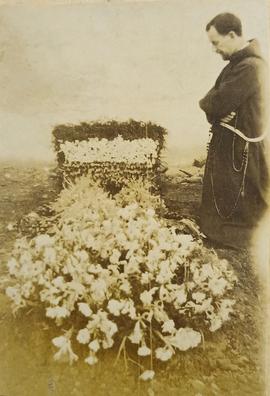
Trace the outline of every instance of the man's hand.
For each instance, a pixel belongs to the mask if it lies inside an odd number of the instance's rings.
[[[235,117],[236,113],[232,111],[230,114],[221,119],[221,123],[222,122],[228,123]]]

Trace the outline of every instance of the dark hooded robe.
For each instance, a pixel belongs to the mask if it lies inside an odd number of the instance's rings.
[[[261,56],[257,40],[251,40],[248,45],[231,56],[230,61],[220,74],[214,86],[199,103],[211,125],[212,138],[209,145],[204,177],[201,207],[200,212],[200,225],[203,232],[211,239],[233,247],[247,247],[254,229],[267,207],[268,183],[269,179],[265,138],[257,142],[248,142],[230,129],[220,125],[222,119],[232,112],[236,114],[228,124],[250,138],[263,137],[267,131],[267,117],[269,101],[268,70],[267,65]]]

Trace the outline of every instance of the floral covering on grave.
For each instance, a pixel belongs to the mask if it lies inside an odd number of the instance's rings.
[[[52,339],[56,360],[67,359],[72,363],[81,358],[89,365],[97,363],[102,350],[116,346],[124,355],[133,357],[134,351],[140,358],[142,370],[141,379],[152,379],[154,375],[154,360],[169,361],[177,353],[196,347],[202,343],[203,335],[217,330],[228,320],[234,304],[231,294],[236,278],[227,261],[218,259],[216,253],[205,248],[200,240],[195,240],[189,235],[178,233],[176,227],[167,227],[165,222],[159,218],[156,211],[160,204],[160,198],[151,195],[141,182],[133,182],[112,197],[87,177],[82,177],[63,191],[52,205],[54,221],[47,233],[40,234],[30,239],[18,239],[8,263],[9,278],[6,293],[11,300],[14,312],[27,309],[35,304],[44,312],[44,316],[58,326],[58,334]]]

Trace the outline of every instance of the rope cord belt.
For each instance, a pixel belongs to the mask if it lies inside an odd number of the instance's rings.
[[[212,193],[214,205],[217,213],[218,213],[219,217],[225,220],[225,219],[229,219],[234,213],[237,208],[241,195],[244,191],[245,179],[248,163],[247,156],[244,160],[243,165],[243,173],[242,178],[239,189],[236,196],[235,201],[230,209],[228,213],[225,214],[221,209],[218,204],[215,189],[214,181],[213,168],[210,171],[210,177]]]
[[[238,192],[236,194],[234,202],[228,212],[229,213],[224,213],[220,207],[219,208],[218,199],[216,193],[214,178],[214,173],[213,175],[215,164],[215,151],[212,147],[210,166],[209,171],[210,169],[210,180],[212,193],[213,201],[216,211],[220,218],[224,219],[229,219],[233,215],[237,208],[239,201],[241,197],[244,193],[245,186],[246,170],[247,172],[248,160],[249,144],[250,143],[246,142],[243,152],[242,157],[242,162],[239,168],[236,168],[234,160],[234,143],[232,146],[232,157],[233,167],[234,171],[238,173],[242,172],[241,180]],[[208,149],[210,153],[210,144]]]
[[[220,122],[220,125],[225,128],[228,129],[234,133],[232,145],[232,165],[233,169],[237,174],[242,173],[239,189],[236,195],[235,200],[227,214],[222,211],[218,204],[218,200],[216,195],[214,179],[213,171],[215,159],[215,149],[212,153],[212,163],[210,167],[210,180],[214,205],[217,213],[223,219],[227,219],[231,217],[234,213],[237,208],[240,198],[244,193],[245,185],[245,181],[248,163],[249,143],[255,142],[261,142],[266,136],[266,132],[259,137],[251,138],[247,137],[243,132],[236,128],[237,120],[237,115],[236,113],[235,123],[234,127],[224,122]],[[243,152],[242,157],[242,162],[239,167],[236,167],[234,155],[235,138],[237,134],[241,138],[246,142]],[[211,152],[210,151],[211,140],[209,139],[207,151]],[[211,135],[212,133],[212,126],[208,134]]]
[[[232,131],[236,134],[243,139],[248,142],[259,142],[263,140],[266,136],[266,133],[265,133],[258,137],[254,138],[249,138],[242,133],[241,131],[236,128],[235,127],[223,122],[220,122],[220,124],[221,126],[226,128]]]

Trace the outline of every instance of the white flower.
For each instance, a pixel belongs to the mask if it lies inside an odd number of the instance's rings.
[[[78,332],[76,339],[77,337],[78,342],[82,344],[86,344],[89,343],[90,339],[90,334],[88,329],[86,328],[82,329]]]
[[[14,225],[11,223],[9,223],[6,228],[7,228],[8,231],[10,231],[14,230]]]
[[[96,364],[98,362],[98,358],[93,354],[91,354],[84,360],[87,364],[92,365]]]
[[[177,238],[180,243],[182,249],[184,250],[188,249],[193,246],[193,239],[192,235],[186,234],[179,234],[178,233]]]
[[[113,339],[111,338],[106,338],[108,339],[104,339],[102,342],[102,345],[103,349],[108,349],[112,347],[114,343]]]
[[[148,284],[152,279],[152,275],[148,272],[143,272],[141,275],[141,284]]]
[[[54,239],[48,235],[46,234],[43,234],[39,235],[34,239],[36,247],[40,249],[41,248],[47,246],[52,246],[54,242]]]
[[[27,272],[29,271],[29,267],[32,263],[32,255],[30,251],[23,251],[20,257],[20,264],[24,265],[21,267],[21,271],[25,270]]]
[[[217,315],[212,315],[212,317],[210,319],[210,325],[209,329],[211,332],[215,332],[217,330],[222,326],[222,322],[221,318]]]
[[[26,305],[25,301],[22,297],[22,295],[20,291],[17,287],[18,286],[11,287],[13,286],[10,286],[6,288],[6,295],[12,300],[15,305],[14,311],[16,311],[18,308]]]
[[[152,208],[150,208],[146,210],[146,214],[150,217],[154,217],[155,215],[155,210]]]
[[[173,301],[174,297],[173,298],[173,293],[172,293],[163,285],[162,284],[159,290],[159,298],[162,302],[163,301],[170,303]]]
[[[66,163],[78,162],[83,163],[107,162],[116,163],[125,162],[129,164],[138,163],[147,164],[151,165],[153,161],[157,158],[157,151],[158,143],[154,140],[150,138],[143,138],[131,140],[125,140],[120,135],[112,140],[105,139],[91,138],[87,140],[70,142],[67,141],[60,144],[60,149],[65,155],[65,159]]]
[[[32,292],[33,294],[34,288],[33,284],[29,281],[27,282],[25,282],[21,287],[21,295],[26,298],[29,299],[31,294]]]
[[[132,343],[137,344],[139,344],[141,342],[143,335],[140,324],[139,320],[138,322],[136,322],[133,332],[129,335],[129,339],[130,339]]]
[[[111,299],[108,304],[107,308],[110,313],[116,316],[119,316],[124,306],[124,303],[114,299]]]
[[[7,264],[9,272],[11,275],[15,275],[18,270],[18,263],[16,259],[12,257],[11,260],[10,258]]]
[[[117,234],[115,236],[117,244],[118,242],[121,246],[125,246],[127,242],[127,238],[125,234],[122,231],[122,230]]]
[[[19,291],[18,291],[17,287],[8,286],[6,289],[6,294],[9,298],[14,299],[17,295]]]
[[[100,329],[105,333],[108,338],[111,338],[116,332],[117,334],[118,329],[117,324],[112,321],[107,319],[103,319],[100,325]]]
[[[211,311],[213,310],[213,306],[211,305],[212,301],[212,299],[211,297],[206,299],[200,304],[194,304],[194,307],[195,313],[200,313],[198,314],[205,312]]]
[[[187,300],[187,295],[184,289],[185,288],[182,288],[180,289],[175,292],[175,304],[178,306],[180,306],[184,304]]]
[[[65,345],[66,345],[66,344],[68,340],[67,338],[63,336],[58,336],[60,337],[56,337],[52,339],[52,342],[56,347],[61,348]]]
[[[151,305],[151,304],[153,300],[153,295],[156,291],[158,288],[159,287],[155,287],[148,291],[145,290],[143,293],[140,294],[140,299],[145,306]]]
[[[202,303],[203,301],[206,297],[205,293],[201,292],[195,292],[193,293],[192,294],[192,298],[198,303]]]
[[[86,317],[90,317],[93,313],[88,304],[86,303],[78,303],[79,311]]]
[[[79,281],[73,280],[68,283],[70,289],[76,293],[77,297],[81,296],[83,295],[85,290],[85,286],[80,283]]]
[[[96,352],[100,349],[100,345],[98,341],[99,340],[94,340],[90,342],[88,346],[91,351]]]
[[[103,270],[103,269],[100,264],[91,264],[87,267],[87,271],[90,273],[95,274],[100,274]]]
[[[118,329],[117,324],[113,323],[115,322],[109,321],[110,323],[109,332],[107,333],[111,336],[113,336],[116,332],[117,334]]]
[[[55,287],[63,289],[61,288],[63,288],[65,283],[64,280],[63,276],[59,276],[55,278],[55,280],[54,278],[52,282]]]
[[[159,322],[165,322],[170,319],[169,318],[167,313],[164,309],[164,307],[159,305],[160,304],[154,304],[154,306],[153,310],[155,319]]]
[[[68,349],[60,349],[54,356],[54,360],[64,360],[68,359],[70,366],[74,362],[78,360],[78,356],[72,351],[71,347],[66,348]]]
[[[141,317],[144,321],[148,321],[150,323],[152,320],[154,314],[153,310],[148,310],[150,311],[145,311],[141,316]]]
[[[136,310],[134,304],[134,303],[130,298],[129,300],[124,302],[124,306],[121,312],[122,312],[123,315],[128,314],[131,319],[134,320],[135,320],[137,315],[136,314]]]
[[[59,318],[57,319],[64,318],[70,316],[70,311],[65,307],[61,306],[58,306],[54,307],[48,307],[46,310],[46,316],[52,318]]]
[[[122,283],[119,288],[128,295],[131,293],[131,285],[129,281],[127,280],[123,280]]]
[[[174,335],[166,337],[172,345],[182,351],[185,351],[189,349],[197,346],[201,341],[201,334],[198,332],[193,330],[193,329],[186,327],[187,328],[182,328],[178,329]]]
[[[152,248],[154,249],[148,251],[148,257],[147,255],[148,262],[149,264],[147,265],[154,263],[155,264],[160,261],[160,260],[164,258],[164,254],[159,248],[159,247]]]
[[[165,333],[165,332],[168,333],[172,334],[175,330],[175,324],[173,320],[168,320],[164,322],[162,326],[162,332]]]
[[[167,261],[162,261],[160,264],[159,274],[157,275],[156,280],[159,283],[163,284],[169,282],[171,282],[170,281],[174,275],[170,269],[169,260],[165,260]]]
[[[233,312],[233,308],[232,308],[235,303],[235,300],[225,299],[223,299],[220,304],[220,306],[218,314],[222,320],[223,321],[227,321],[229,318],[230,313]]]
[[[43,251],[44,257],[44,261],[47,263],[52,263],[56,261],[56,252],[54,248],[50,246],[45,246],[44,253]]]
[[[190,291],[196,287],[196,283],[192,281],[188,281],[190,282],[186,282],[186,286],[188,291]]]
[[[129,274],[139,273],[140,270],[139,261],[136,256],[131,256],[124,268],[125,274]]]
[[[75,252],[75,255],[78,259],[79,257],[79,260],[83,262],[87,262],[89,259],[89,257],[87,251],[83,250],[79,250]]]
[[[139,347],[137,352],[139,356],[147,356],[151,354],[151,350],[145,345],[141,345],[143,346]]]
[[[166,348],[166,347],[164,348],[157,348],[155,351],[156,358],[162,361],[166,361],[170,359],[172,357],[173,353],[172,349]]]
[[[104,301],[106,297],[107,285],[106,281],[104,279],[100,279],[100,278],[96,280],[91,284],[91,291],[95,300],[100,303]]]
[[[150,380],[152,380],[154,378],[155,372],[152,370],[145,370],[140,376],[139,378],[145,381]]]
[[[132,212],[133,208],[131,205],[129,205],[125,207],[119,209],[118,213],[120,217],[121,217],[125,220],[129,220],[131,217]],[[126,240],[126,237],[125,238]]]
[[[213,278],[215,275],[214,270],[212,265],[208,263],[209,264],[204,264],[201,269],[201,272],[203,279],[209,278]]]
[[[227,280],[224,278],[214,278],[209,281],[209,288],[215,296],[223,294],[228,284]]]
[[[112,264],[118,264],[121,254],[121,252],[117,249],[113,249],[112,255],[111,255],[109,259]]]
[[[61,337],[57,337],[52,340],[53,344],[59,348],[58,352],[54,354],[54,359],[57,360],[64,360],[68,359],[69,363],[72,364],[73,362],[78,360],[78,356],[72,351],[70,339],[67,338],[63,336],[59,336]]]

